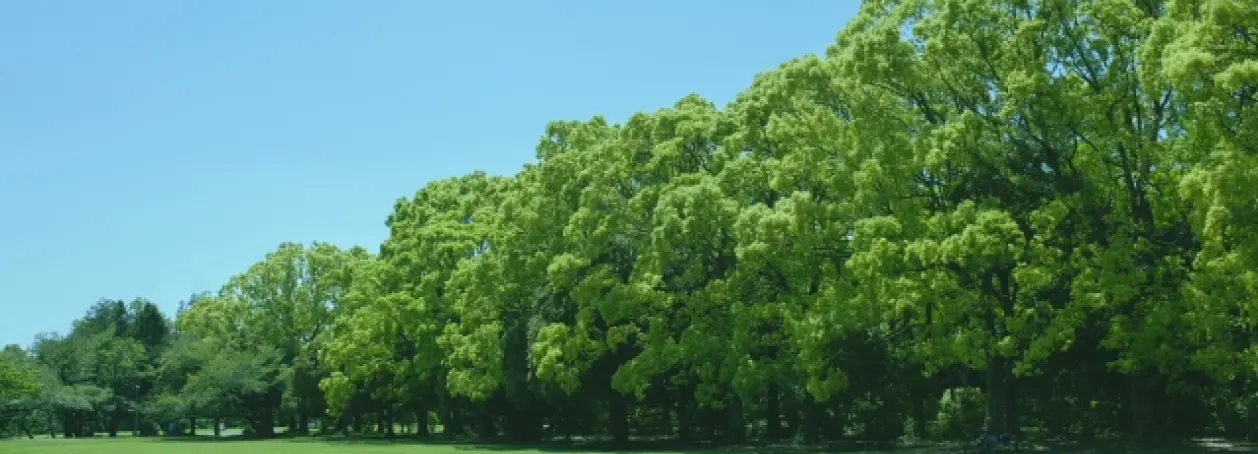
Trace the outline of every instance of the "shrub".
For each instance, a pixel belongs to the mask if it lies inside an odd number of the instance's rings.
[[[940,399],[939,408],[935,421],[931,426],[931,436],[937,439],[963,439],[982,426],[985,413],[986,397],[979,388],[971,387],[967,388],[952,388],[945,391]]]

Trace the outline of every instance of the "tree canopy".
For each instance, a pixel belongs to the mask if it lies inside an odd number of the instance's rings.
[[[475,172],[431,182],[395,203],[385,222],[391,233],[378,250],[286,242],[215,291],[190,298],[169,322],[149,301],[101,300],[64,336],[50,335],[0,356],[0,397],[56,417],[68,437],[95,423],[113,433],[132,408],[151,421],[237,418],[261,436],[278,424],[292,431],[385,432],[413,424],[416,432],[534,440],[585,435],[721,440],[953,439],[981,428],[999,434],[1037,427],[1055,437],[1254,435],[1258,422],[1258,232],[1258,34],[1258,3],[1244,0],[867,0],[822,55],[804,55],[755,76],[749,87],[723,108],[694,94],[616,125],[601,117],[547,124],[532,162],[510,177]]]

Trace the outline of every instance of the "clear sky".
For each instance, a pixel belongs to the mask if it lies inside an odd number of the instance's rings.
[[[724,105],[758,73],[798,55],[822,51],[858,6],[858,0],[652,0],[626,1],[218,0],[209,1],[115,0],[107,1],[0,1],[0,343],[28,344],[37,332],[64,331],[99,298],[150,298],[169,314],[192,293],[216,288],[284,241],[323,241],[376,248],[387,235],[383,222],[397,197],[410,196],[427,181],[481,169],[493,174],[512,174],[531,159],[546,122],[603,115],[618,123],[634,112],[666,107],[691,91]]]

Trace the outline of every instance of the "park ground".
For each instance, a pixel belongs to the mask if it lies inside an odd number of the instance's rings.
[[[578,454],[612,451],[576,446],[552,446],[530,447],[525,446],[376,438],[286,438],[266,440],[248,440],[235,437],[216,439],[208,437],[164,439],[160,438],[132,438],[52,439],[44,438],[0,440],[0,454],[97,454],[101,453],[158,454],[389,454],[399,453],[420,454]],[[1258,445],[1218,440],[1199,440],[1160,448],[1133,450],[1116,444],[1082,446],[1065,446],[1041,447],[1018,451],[1028,453],[1112,454],[1117,453],[1161,454],[1258,454]],[[667,454],[800,454],[816,452],[830,452],[850,454],[894,453],[899,454],[976,454],[976,450],[939,446],[901,448],[888,451],[866,451],[839,449],[819,449],[748,447],[734,447],[717,450],[666,450],[648,446],[613,451],[623,454],[634,453]]]

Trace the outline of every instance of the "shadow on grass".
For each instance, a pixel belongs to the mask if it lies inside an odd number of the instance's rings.
[[[686,445],[668,442],[634,442],[618,444],[603,441],[569,442],[558,441],[552,442],[522,443],[491,441],[467,438],[442,438],[438,436],[421,437],[402,435],[392,437],[371,435],[333,436],[287,436],[283,434],[269,437],[247,436],[227,436],[223,437],[195,436],[162,437],[161,441],[171,443],[226,443],[246,441],[275,441],[279,442],[369,445],[411,445],[451,447],[468,450],[511,451],[578,452],[601,451],[658,452],[701,452],[705,451],[724,452],[723,449],[709,447],[705,450],[703,445],[692,444]]]
[[[553,453],[600,452],[621,452],[710,454],[725,453],[785,454],[883,452],[926,454],[948,453],[953,454],[982,454],[974,447],[956,443],[937,443],[895,447],[881,450],[866,443],[843,441],[824,444],[804,445],[785,443],[730,444],[686,443],[675,441],[634,441],[627,443],[615,443],[603,440],[520,443],[463,438],[450,439],[437,436],[420,437],[401,435],[393,437],[365,435],[343,436],[290,436],[282,434],[270,437],[242,436],[211,437],[204,436],[162,437],[161,442],[180,443],[230,443],[239,441],[342,444],[353,445],[403,445],[452,447],[457,450],[478,451],[532,451]],[[1134,447],[1122,440],[1102,440],[1067,442],[1049,442],[1012,450],[995,450],[993,454],[1019,453],[1106,454],[1136,453],[1143,454],[1258,454],[1258,443],[1211,438],[1201,438],[1190,440],[1167,441],[1139,447]]]
[[[345,444],[350,445],[403,445],[451,447],[458,450],[477,451],[532,451],[554,453],[600,452],[632,452],[655,453],[682,452],[690,454],[710,454],[735,452],[746,453],[785,454],[804,454],[820,452],[843,452],[860,451],[856,444],[838,444],[806,446],[787,444],[768,444],[736,445],[705,443],[686,443],[675,441],[633,441],[626,443],[616,443],[604,440],[572,441],[561,441],[525,443],[464,438],[442,438],[438,436],[419,437],[402,435],[392,437],[367,435],[339,436],[291,436],[279,435],[270,437],[257,437],[235,436],[230,437],[188,436],[162,438],[161,442],[178,443],[228,443],[242,441]]]
[[[491,441],[475,439],[456,439],[401,437],[390,438],[386,437],[352,436],[348,437],[323,437],[318,440],[330,443],[361,444],[409,444],[453,447],[460,450],[479,451],[532,451],[562,453],[589,452],[684,452],[698,454],[728,452],[731,447],[706,444],[670,442],[666,441],[634,441],[626,443],[615,443],[608,441],[559,441],[526,443],[502,441]]]
[[[1158,454],[1224,454],[1228,453],[1245,454],[1258,454],[1258,444],[1250,442],[1237,440],[1229,440],[1221,438],[1195,438],[1182,440],[1164,440],[1135,447],[1124,441],[1118,440],[1104,440],[1068,443],[1054,443],[1047,451],[1056,453],[1075,454],[1100,454],[1123,453]]]

